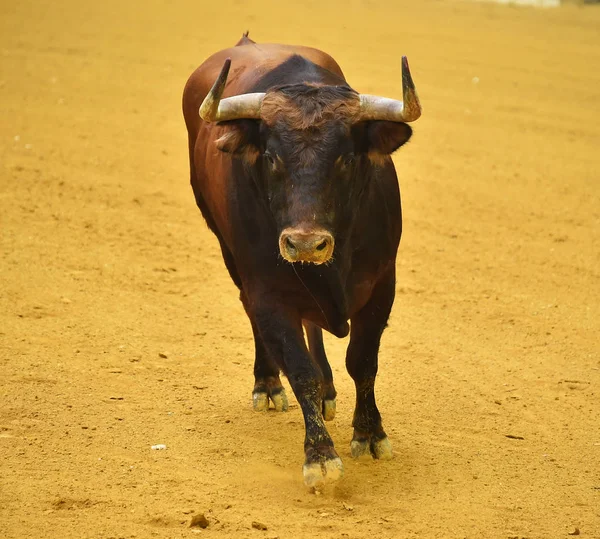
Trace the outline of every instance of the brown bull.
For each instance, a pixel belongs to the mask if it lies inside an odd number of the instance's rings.
[[[255,352],[253,401],[255,410],[267,410],[271,399],[276,411],[286,411],[288,402],[279,377],[280,369],[287,376],[304,415],[306,429],[304,479],[309,487],[340,476],[343,468],[323,421],[334,418],[336,392],[323,344],[322,328],[342,338],[351,331],[345,364],[357,387],[351,447],[352,456],[370,455],[384,459],[391,458],[391,445],[384,431],[374,395],[380,339],[388,319],[395,295],[395,262],[402,229],[400,197],[396,173],[390,155],[410,138],[412,131],[407,123],[420,117],[420,107],[405,57],[402,63],[403,101],[359,94],[348,85],[339,66],[329,55],[311,48],[255,43],[245,35],[235,47],[214,54],[190,76],[183,94],[183,110],[189,136],[191,182],[198,206],[219,241],[225,263],[236,286],[254,332]]]

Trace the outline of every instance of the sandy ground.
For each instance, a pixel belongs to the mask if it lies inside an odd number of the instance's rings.
[[[600,537],[600,9],[593,6],[541,10],[452,1],[253,2],[104,1],[5,1],[0,4],[0,532],[3,538],[249,537],[280,538],[536,538]],[[405,215],[396,304],[382,345],[378,400],[396,455],[391,462],[352,462],[349,453],[354,388],[343,365],[345,341],[326,339],[339,393],[338,415],[329,428],[347,468],[344,479],[317,497],[302,486],[302,418],[295,400],[288,414],[256,414],[251,407],[253,347],[250,328],[213,238],[195,207],[188,179],[186,136],[180,109],[181,90],[189,74],[208,54],[235,42],[246,28],[256,40],[307,44],[326,50],[338,59],[356,90],[399,97],[401,53],[408,55],[425,110],[410,144],[397,154]],[[188,528],[192,515],[203,512],[210,523],[205,530]]]

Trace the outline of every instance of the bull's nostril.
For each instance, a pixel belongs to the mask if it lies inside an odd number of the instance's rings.
[[[325,249],[327,245],[327,240],[324,240],[316,246],[316,250],[319,251],[321,251]]]
[[[289,237],[287,238],[286,239],[286,247],[290,249],[295,251],[296,250],[296,246],[294,244],[290,239]]]

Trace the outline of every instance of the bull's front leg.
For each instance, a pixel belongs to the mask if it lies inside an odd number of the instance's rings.
[[[353,457],[370,456],[381,459],[390,459],[392,455],[392,448],[382,425],[381,416],[376,404],[374,386],[378,368],[378,355],[381,337],[387,323],[395,295],[395,271],[391,272],[377,284],[368,303],[355,315],[351,318],[351,335],[346,357],[347,370],[355,382],[356,392],[356,402],[353,422],[354,432],[351,444],[351,453]]]
[[[248,309],[269,356],[277,360],[288,379],[302,410],[304,418],[306,435],[304,444],[305,460],[303,468],[304,482],[308,487],[316,487],[326,481],[337,480],[343,473],[342,462],[335,450],[333,442],[325,426],[322,414],[323,388],[322,375],[319,368],[312,360],[304,339],[301,319],[297,314],[272,305],[266,307],[263,299],[261,305]]]

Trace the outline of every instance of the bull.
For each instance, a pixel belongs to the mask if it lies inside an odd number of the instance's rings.
[[[405,56],[402,60],[402,101],[358,93],[349,86],[338,63],[326,53],[304,46],[257,44],[245,34],[235,46],[212,55],[190,75],[183,93],[183,111],[188,133],[191,182],[197,205],[218,240],[226,268],[240,291],[240,298],[251,325],[255,343],[253,408],[263,412],[272,404],[276,411],[286,411],[289,403],[280,379],[281,370],[287,377],[303,413],[305,428],[303,478],[310,488],[341,477],[344,468],[324,423],[336,415],[336,391],[323,343],[323,329],[341,338],[350,334],[345,363],[356,389],[351,456],[391,459],[392,447],[384,430],[374,393],[380,343],[395,297],[395,263],[402,230],[401,200],[396,172],[390,155],[409,140],[413,132],[408,123],[420,117],[421,109]]]

